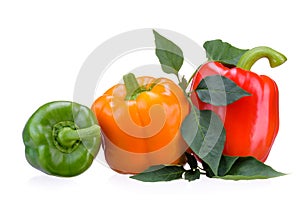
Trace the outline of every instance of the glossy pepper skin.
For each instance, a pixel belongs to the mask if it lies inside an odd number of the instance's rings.
[[[191,98],[194,104],[198,106],[199,109],[204,110],[206,109],[211,110],[218,114],[223,121],[226,132],[226,139],[223,154],[231,156],[252,156],[263,162],[267,159],[268,156],[279,129],[279,97],[278,88],[275,82],[270,78],[264,75],[258,75],[254,72],[248,71],[256,60],[262,57],[268,57],[272,68],[285,62],[286,58],[282,54],[277,55],[278,52],[274,52],[264,46],[263,49],[255,49],[244,55],[237,65],[239,66],[230,69],[218,62],[209,62],[200,67],[192,82],[192,89],[196,89],[199,83],[204,77],[217,74],[229,78],[242,88],[252,95],[244,97],[233,103],[226,106],[216,106],[202,102],[195,92],[191,93]]]
[[[175,83],[168,79],[162,78],[157,79],[152,77],[140,77],[136,79],[133,74],[130,74],[124,77],[125,84],[117,84],[108,90],[92,104],[92,110],[96,115],[103,134],[103,145],[106,161],[112,169],[120,173],[135,174],[143,171],[152,165],[165,164],[180,164],[185,162],[183,155],[187,147],[180,133],[180,125],[189,111],[189,104],[182,90]],[[132,90],[129,85],[135,85]]]
[[[100,132],[100,128],[92,111],[87,107],[73,102],[65,101],[54,101],[46,104],[42,106],[30,117],[25,126],[23,132],[23,141],[25,145],[25,153],[27,161],[35,168],[47,174],[56,176],[69,177],[77,175],[85,171],[91,164],[100,147],[101,141]]]

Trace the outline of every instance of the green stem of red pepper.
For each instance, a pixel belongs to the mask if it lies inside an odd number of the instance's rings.
[[[284,55],[278,52],[271,48],[264,46],[259,46],[261,47],[256,47],[248,51],[242,55],[238,63],[237,62],[237,67],[240,68],[250,71],[251,68],[255,62],[261,58],[266,57],[269,61],[271,67],[273,68],[278,66],[284,63],[287,59]]]

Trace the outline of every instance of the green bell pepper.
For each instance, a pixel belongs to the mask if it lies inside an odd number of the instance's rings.
[[[25,153],[27,161],[35,168],[47,174],[52,175],[67,177],[75,176],[85,171],[92,164],[93,160],[100,148],[101,143],[100,128],[96,119],[92,111],[87,107],[73,102],[63,101],[54,101],[46,104],[42,106],[30,117],[23,130],[23,140],[25,147]]]

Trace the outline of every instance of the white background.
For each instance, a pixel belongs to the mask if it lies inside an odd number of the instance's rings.
[[[17,197],[27,199],[103,199],[107,198],[138,199],[188,199],[192,197],[200,199],[244,199],[286,197],[298,200],[299,174],[299,113],[299,62],[299,20],[300,16],[297,1],[264,1],[260,0],[242,1],[155,1],[87,1],[13,1],[0,1],[0,78],[1,106],[0,117],[1,125],[0,156],[0,182],[1,186],[0,199],[13,199]],[[269,46],[285,54],[289,60],[277,69],[270,69],[266,60],[260,60],[252,70],[262,74],[267,74],[277,82],[280,92],[280,129],[267,163],[277,170],[290,174],[286,176],[267,180],[245,181],[228,181],[204,178],[194,182],[178,181],[159,183],[144,183],[131,180],[128,176],[115,173],[100,162],[95,162],[84,174],[71,178],[59,178],[46,175],[32,168],[25,159],[22,138],[22,130],[28,118],[40,105],[53,100],[72,100],[77,75],[86,58],[98,45],[120,33],[140,28],[159,28],[172,30],[181,33],[202,45],[204,41],[219,38],[241,48],[249,48],[261,45]]]

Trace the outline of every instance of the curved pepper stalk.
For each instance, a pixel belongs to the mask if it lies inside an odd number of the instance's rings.
[[[240,68],[250,71],[251,68],[256,61],[262,58],[266,57],[269,61],[271,67],[273,68],[279,66],[284,63],[287,59],[283,54],[269,47],[263,46],[259,46],[261,47],[256,47],[248,51],[242,55],[238,63],[237,62],[237,67]]]

